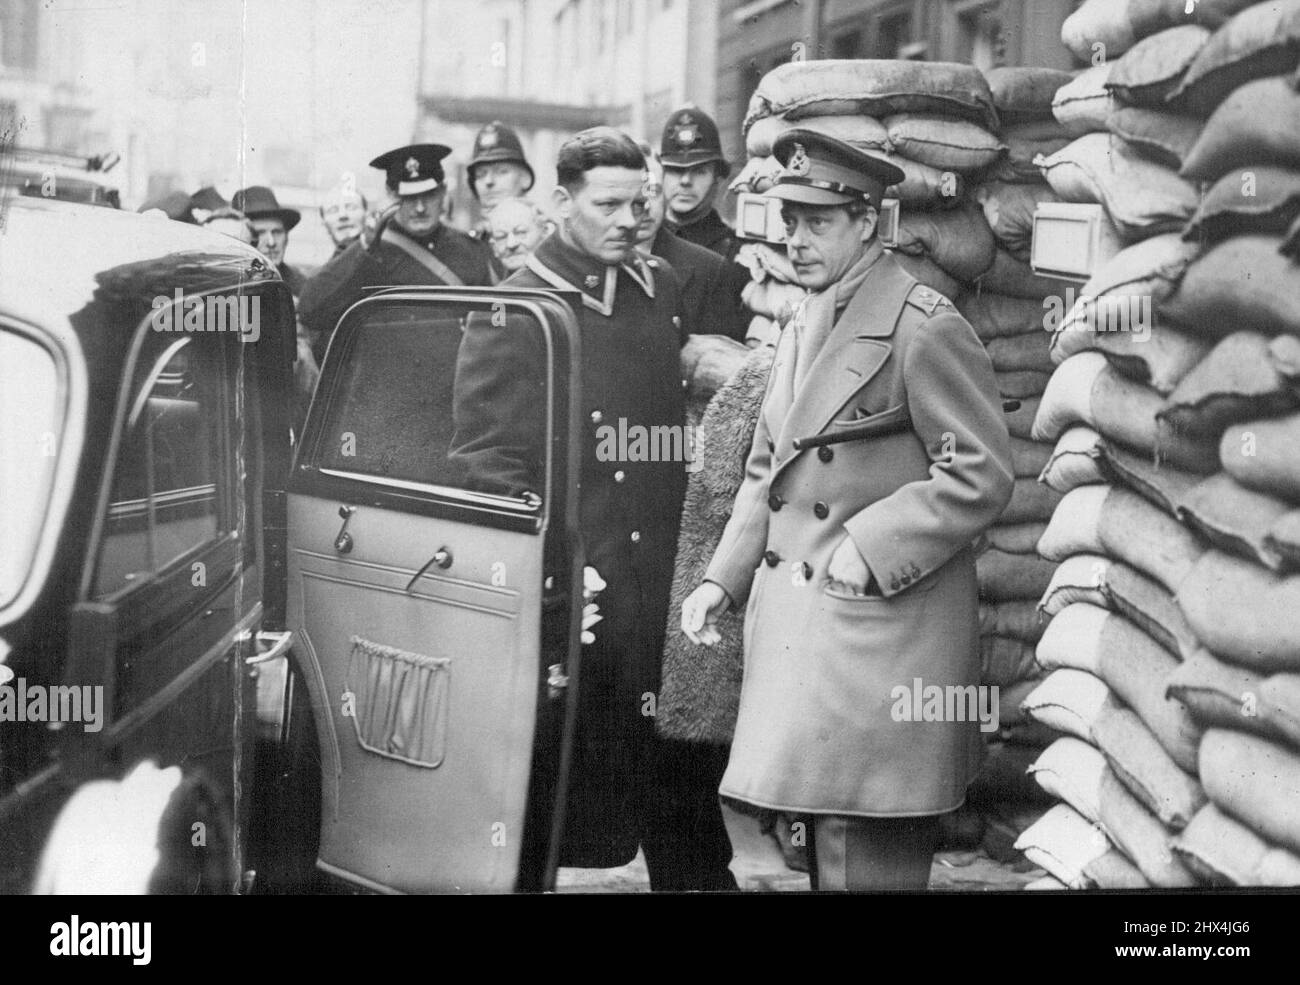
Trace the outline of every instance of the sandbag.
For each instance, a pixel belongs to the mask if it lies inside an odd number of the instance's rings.
[[[981,210],[971,202],[954,209],[945,211],[903,211],[900,220],[895,255],[902,254],[928,257],[954,279],[960,281],[974,281],[993,264],[996,249],[993,234]]]
[[[1172,586],[1179,606],[1196,636],[1208,648],[1233,663],[1265,672],[1300,672],[1300,575],[1281,576],[1245,560],[1212,548],[1201,557],[1178,586]]]
[[[1165,825],[1175,830],[1183,829],[1207,800],[1204,790],[1194,776],[1179,768],[1135,712],[1112,700],[1102,708],[1093,725],[1092,737],[1110,767],[1133,795]]]
[[[991,603],[981,602],[979,606],[979,634],[984,635],[1007,637],[1034,644],[1040,639],[1045,627],[1045,621],[1040,615],[1036,604],[1032,599]]]
[[[780,64],[764,76],[750,99],[743,127],[746,133],[761,118],[780,115],[792,120],[810,117],[863,115],[883,118],[892,114],[909,112],[945,114],[972,121],[991,131],[998,130],[998,121],[988,84],[979,70],[964,64],[899,60],[851,60],[817,59]]]
[[[1140,107],[1120,106],[1108,117],[1106,123],[1108,131],[1124,140],[1135,150],[1159,164],[1177,170],[1181,169],[1188,154],[1200,136],[1205,121],[1196,117],[1176,114],[1167,111]]]
[[[1105,835],[1085,817],[1067,804],[1059,803],[1022,832],[1014,843],[1014,848],[1024,853],[1025,857],[1054,876],[1071,889],[1084,889],[1090,886],[1090,881],[1084,874],[1084,867],[1106,853],[1112,847]]]
[[[1015,555],[995,550],[988,550],[976,557],[976,571],[980,599],[993,602],[1023,599],[1039,599],[1049,583],[1055,565],[1040,558],[1023,555]]]
[[[1079,553],[1101,554],[1122,560],[1156,580],[1167,589],[1175,593],[1202,560],[1206,550],[1189,530],[1136,494],[1124,488],[1101,485],[1080,486],[1066,494],[1039,542],[1039,552],[1045,559],[1058,560]],[[1180,605],[1186,614],[1186,607],[1179,598]]]
[[[1270,357],[1276,370],[1291,381],[1293,386],[1300,387],[1300,337],[1292,336],[1280,336],[1273,338],[1270,342]]]
[[[1182,501],[1182,514],[1184,521],[1217,547],[1256,562],[1271,570],[1279,572],[1293,570],[1292,562],[1270,543],[1269,536],[1274,524],[1291,510],[1289,504],[1240,485],[1225,471],[1203,480]]]
[[[1057,90],[1072,80],[1072,74],[1051,68],[1027,67],[1000,67],[987,70],[985,73],[1000,120],[1005,128],[1009,125],[1052,119],[1052,100]]]
[[[957,207],[963,200],[967,180],[965,176],[952,170],[941,170],[897,154],[880,154],[879,156],[893,164],[903,172],[904,178],[899,184],[889,186],[885,192],[885,197],[898,199],[904,208],[903,214],[916,209],[939,209]]]
[[[1172,593],[1157,581],[1127,563],[1115,561],[1105,571],[1104,592],[1112,609],[1125,617],[1172,655],[1179,658],[1195,649],[1199,644]]]
[[[1292,510],[1277,518],[1271,525],[1266,538],[1266,543],[1269,549],[1284,559],[1289,570],[1300,570],[1300,509]]]
[[[975,330],[978,337],[987,343],[994,339],[1015,337],[1034,334],[1045,335],[1043,331],[1043,306],[1038,299],[1008,296],[989,290],[965,290],[954,299],[954,304]]]
[[[1073,136],[1077,137],[1106,129],[1106,119],[1115,107],[1114,98],[1107,88],[1107,83],[1115,63],[1103,62],[1084,70],[1056,92],[1052,104],[1052,111],[1056,121]]]
[[[1018,260],[1029,262],[1031,249],[1034,213],[1039,204],[1059,202],[1060,198],[1045,184],[1022,184],[1002,182],[992,182],[980,186],[974,193],[975,200],[981,205],[986,220],[998,245]]]
[[[1146,889],[1151,887],[1150,883],[1122,852],[1112,849],[1088,863],[1084,868],[1084,874],[1099,890],[1125,890]]]
[[[1105,480],[1117,485],[1121,485],[1139,494],[1173,518],[1182,519],[1182,508],[1189,494],[1202,480],[1201,476],[1183,471],[1166,464],[1154,464],[1148,456],[1137,454],[1114,443],[1103,442],[1099,450],[1099,468]]]
[[[1285,377],[1278,373],[1270,355],[1269,340],[1257,332],[1238,331],[1220,340],[1206,357],[1183,378],[1158,412],[1157,417],[1179,431],[1211,435],[1217,444],[1225,428],[1237,422],[1286,414],[1300,405],[1300,394],[1291,389]]]
[[[1291,262],[1278,251],[1281,241],[1277,236],[1250,234],[1227,239],[1209,248],[1189,265],[1177,289],[1161,307],[1161,313],[1188,330],[1216,340],[1234,331],[1254,331],[1267,335],[1286,333],[1300,336],[1300,265]]]
[[[1293,71],[1300,62],[1300,0],[1271,0],[1267,3],[1257,3],[1245,9],[1214,33],[1192,61],[1180,85],[1174,87],[1169,96],[1170,106],[1208,117],[1229,94],[1251,80]]]
[[[1300,886],[1300,857],[1288,850],[1271,845],[1257,834],[1210,802],[1202,807],[1188,825],[1172,842],[1173,850],[1182,857],[1189,868],[1206,884],[1218,886]]]
[[[1012,183],[1043,184],[1043,176],[1035,161],[1038,157],[1051,155],[1069,144],[1074,138],[1052,118],[1049,128],[1037,123],[1021,124],[1004,129],[1001,139],[1007,148],[1005,155],[990,168],[985,176],[988,181]]]
[[[1020,708],[1023,699],[1042,682],[1042,672],[1040,668],[1032,675],[1009,685],[1000,687],[998,695],[998,721],[1001,737],[1007,741],[1021,742],[1022,737],[1030,737],[1025,730],[1030,726],[1039,727]],[[1052,735],[1046,741],[1051,742],[1056,736]],[[1043,729],[1046,733],[1050,734],[1050,730]],[[1032,744],[1043,745],[1040,741]]]
[[[1106,760],[1100,752],[1087,742],[1072,736],[1062,736],[1048,746],[1029,768],[1028,772],[1049,794],[1067,803],[1092,823],[1098,822],[1100,813],[1099,794],[1101,778],[1106,766]]]
[[[1012,437],[1011,442],[1013,474],[1018,477],[1037,478],[1052,456],[1053,448],[1050,444]]]
[[[890,250],[889,252],[906,272],[920,283],[931,288],[939,294],[950,300],[961,292],[963,286],[929,257],[910,255]]]
[[[1123,238],[1131,243],[1164,232],[1181,231],[1196,209],[1199,199],[1198,189],[1174,171],[1142,156],[1104,130],[1103,120],[1103,132],[1086,134],[1058,152],[1039,162],[1047,181],[1064,202],[1101,203]]]
[[[863,115],[846,116],[815,116],[792,120],[779,116],[772,116],[758,120],[750,127],[746,135],[746,152],[751,157],[765,158],[772,154],[772,148],[776,138],[789,129],[806,129],[816,131],[849,143],[863,150],[888,152],[891,148],[885,125],[874,117]]]
[[[999,522],[987,530],[985,537],[990,547],[1011,554],[1036,554],[1037,543],[1047,526],[1046,521],[1033,521],[1010,523]]]
[[[1007,506],[999,518],[999,523],[1012,524],[1027,522],[1046,522],[1051,518],[1056,507],[1063,495],[1033,478],[1021,477],[1014,480],[1012,496]]]
[[[993,686],[1006,687],[1033,676],[1039,669],[1034,660],[1034,645],[1015,638],[998,636],[979,636],[979,646],[981,665],[981,684]]]
[[[1004,407],[1004,421],[1011,437],[1028,439],[1032,438],[1032,428],[1040,406],[1041,398],[1033,397],[1014,401],[1011,408]]]
[[[1276,77],[1255,80],[1239,87],[1224,100],[1205,123],[1200,136],[1187,155],[1180,173],[1184,178],[1196,181],[1213,181],[1234,168],[1267,163],[1294,166],[1300,162],[1300,95],[1285,78]]]
[[[1072,281],[1036,274],[1028,262],[1019,260],[1006,251],[999,248],[993,265],[979,280],[980,290],[1013,297],[1034,300],[1040,303],[1040,311],[1037,324],[1042,327],[1042,300],[1052,297],[1063,297],[1067,290],[1078,286]]]
[[[1110,569],[1116,562],[1099,554],[1089,553],[1081,553],[1072,555],[1059,564],[1037,606],[1043,616],[1050,619],[1066,607],[1081,602],[1105,609],[1111,608],[1111,601],[1106,590],[1106,581]]]
[[[1101,436],[1093,429],[1085,425],[1075,425],[1065,430],[1060,436],[1039,476],[1039,481],[1063,494],[1081,485],[1099,483],[1105,481],[1099,469],[1098,460],[1100,453]]]
[[[1053,441],[1070,425],[1082,423],[1094,428],[1105,438],[1150,454],[1156,459],[1199,474],[1209,474],[1217,469],[1217,437],[1188,433],[1161,426],[1156,415],[1163,405],[1162,397],[1152,388],[1144,386],[1119,374],[1100,352],[1085,351],[1069,358],[1053,374],[1039,406],[1032,433],[1034,440]]]
[[[1177,88],[1188,68],[1210,38],[1210,31],[1200,25],[1186,24],[1166,29],[1139,41],[1114,64],[1105,87],[1124,104],[1162,109],[1167,95]]]
[[[1167,28],[1186,23],[1196,23],[1211,29],[1218,27],[1237,12],[1250,5],[1255,0],[1197,0],[1189,12],[1186,0],[1085,0],[1062,24],[1061,41],[1080,61],[1090,61],[1097,57],[1115,59],[1138,41]]]
[[[1169,846],[1172,833],[1130,793],[1112,770],[1108,768],[1102,778],[1099,798],[1101,823],[1108,836],[1156,887],[1179,888],[1195,885],[1195,878]]]
[[[1216,726],[1251,732],[1294,747],[1300,744],[1300,674],[1279,674],[1268,676],[1221,660],[1204,647],[1196,646],[1170,677],[1167,684],[1168,693],[1187,705],[1198,722],[1207,727]]]
[[[1116,695],[1135,712],[1177,764],[1189,773],[1196,770],[1197,746],[1203,731],[1185,704],[1166,695],[1167,681],[1178,665],[1178,659],[1121,616],[1111,613],[1102,625],[1099,663],[1100,675]]]
[[[1092,732],[1096,721],[1110,702],[1111,690],[1099,677],[1085,671],[1062,666],[1048,674],[1021,702],[1021,709],[1035,720],[1059,731],[1088,742],[1092,742]]]
[[[974,123],[945,116],[919,113],[905,113],[889,116],[881,121],[886,128],[893,151],[906,158],[940,169],[967,173],[979,171],[995,163],[1005,152],[1006,148],[996,136]]]
[[[1253,165],[1231,170],[1217,180],[1203,198],[1184,233],[1184,238],[1215,242],[1229,236],[1247,233],[1285,232],[1300,213],[1300,169],[1269,164]]]
[[[1062,609],[1049,623],[1036,650],[1036,660],[1045,670],[1052,671],[1064,668],[1086,672],[1101,678],[1102,655],[1101,650],[1103,629],[1111,615],[1106,609],[1084,602],[1077,602]]]
[[[1213,728],[1206,731],[1200,750],[1200,775],[1207,794],[1217,806],[1268,840],[1292,851],[1300,851],[1300,755],[1264,738],[1228,729]]]
[[[1123,307],[1128,299],[1108,296],[1092,305],[1091,312],[1081,317],[1078,303],[1071,311],[1061,330],[1051,334],[1051,351],[1054,359],[1061,361],[1078,352],[1094,349],[1104,354],[1116,371],[1127,378],[1146,384],[1158,394],[1168,395],[1178,384],[1210,351],[1211,343],[1207,340],[1179,330],[1158,320],[1145,331],[1116,331],[1096,330],[1095,326],[1122,325],[1127,317],[1132,325],[1132,310],[1118,313],[1104,310],[1112,301]]]

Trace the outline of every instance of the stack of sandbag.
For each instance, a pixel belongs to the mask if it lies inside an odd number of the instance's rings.
[[[732,187],[762,192],[780,167],[769,155],[778,135],[795,127],[823,132],[892,162],[903,171],[904,180],[884,193],[900,201],[900,229],[895,254],[915,278],[951,299],[988,270],[995,260],[994,240],[980,208],[969,196],[969,187],[1003,159],[1007,149],[997,136],[998,120],[989,86],[979,71],[968,65],[891,60],[818,60],[783,64],[765,75],[751,99],[744,125],[750,161]]]

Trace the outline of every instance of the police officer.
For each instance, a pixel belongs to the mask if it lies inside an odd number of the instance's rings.
[[[808,297],[781,335],[735,508],[701,585],[683,604],[682,629],[696,643],[718,642],[717,615],[748,600],[743,686],[731,755],[720,788],[723,794],[763,807],[815,816],[810,851],[819,889],[925,889],[937,838],[937,816],[961,806],[983,750],[977,715],[918,721],[900,711],[899,693],[930,685],[974,691],[979,682],[977,593],[972,542],[996,519],[1011,496],[1012,480],[1009,439],[989,358],[970,325],[942,295],[916,282],[882,247],[875,228],[884,188],[903,179],[896,167],[831,137],[796,128],[778,138],[773,151],[785,169],[768,194],[782,200],[789,256]]]
[[[475,140],[471,159],[467,168],[471,189],[485,214],[490,214],[497,204],[509,198],[522,198],[534,186],[535,176],[524,154],[521,142],[514,130],[499,121],[493,121],[480,130]],[[487,242],[491,236],[484,221],[475,228],[475,235]]]
[[[323,357],[331,333],[345,310],[364,296],[366,288],[389,285],[484,285],[495,283],[500,271],[488,245],[441,223],[441,212],[445,191],[442,161],[451,150],[439,144],[416,144],[392,150],[372,160],[369,165],[385,171],[387,188],[397,201],[358,240],[333,257],[305,284],[299,304],[299,317],[316,341],[312,344],[318,359]]]
[[[718,189],[730,173],[730,167],[722,153],[717,126],[709,116],[690,105],[673,113],[665,125],[661,139],[660,158],[664,168],[664,183],[668,209],[668,228],[687,241],[709,249],[729,260],[734,260],[740,244],[731,228],[721,218],[713,205]]]
[[[675,821],[671,782],[660,782],[678,764],[662,761],[654,730],[654,707],[688,463],[603,452],[612,431],[646,428],[652,433],[684,429],[684,401],[679,362],[682,333],[677,282],[666,262],[652,267],[635,251],[636,231],[646,203],[643,153],[628,136],[610,127],[595,127],[577,134],[559,148],[554,206],[560,224],[505,286],[575,291],[581,343],[583,436],[579,514],[586,559],[606,584],[597,599],[603,619],[583,653],[579,679],[577,731],[560,865],[608,868],[629,863],[642,845],[653,890],[735,888],[725,835],[704,845]],[[470,487],[508,494],[540,489],[541,434],[536,395],[524,381],[541,376],[544,357],[534,334],[508,317],[500,325],[485,317],[469,320],[458,358],[455,397],[456,432],[450,457],[464,468]]]

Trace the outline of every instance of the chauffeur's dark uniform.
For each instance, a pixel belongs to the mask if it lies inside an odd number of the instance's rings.
[[[677,281],[666,264],[635,260],[621,267],[607,267],[565,244],[557,232],[541,243],[525,267],[502,286],[577,290],[583,295],[577,314],[581,338],[583,438],[579,513],[587,560],[608,585],[597,597],[603,620],[594,627],[595,642],[582,648],[577,744],[572,765],[561,865],[610,868],[633,860],[639,843],[644,847],[653,889],[700,888],[701,867],[726,882],[730,848],[714,844],[708,861],[694,856],[690,836],[672,828],[671,799],[656,792],[660,763],[652,716],[658,686],[665,624],[687,473],[685,462],[601,461],[597,451],[603,426],[684,426],[684,401],[679,362],[683,331]],[[509,494],[539,488],[539,395],[519,383],[540,378],[535,370],[545,357],[537,335],[507,318],[501,326],[479,317],[469,321],[458,359],[455,402],[456,432],[450,456],[466,469],[468,486]]]

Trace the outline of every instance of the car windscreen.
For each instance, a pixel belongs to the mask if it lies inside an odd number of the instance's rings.
[[[9,604],[19,593],[29,573],[41,539],[52,490],[55,468],[63,441],[58,367],[51,352],[30,338],[0,325],[0,545],[0,608]]]

